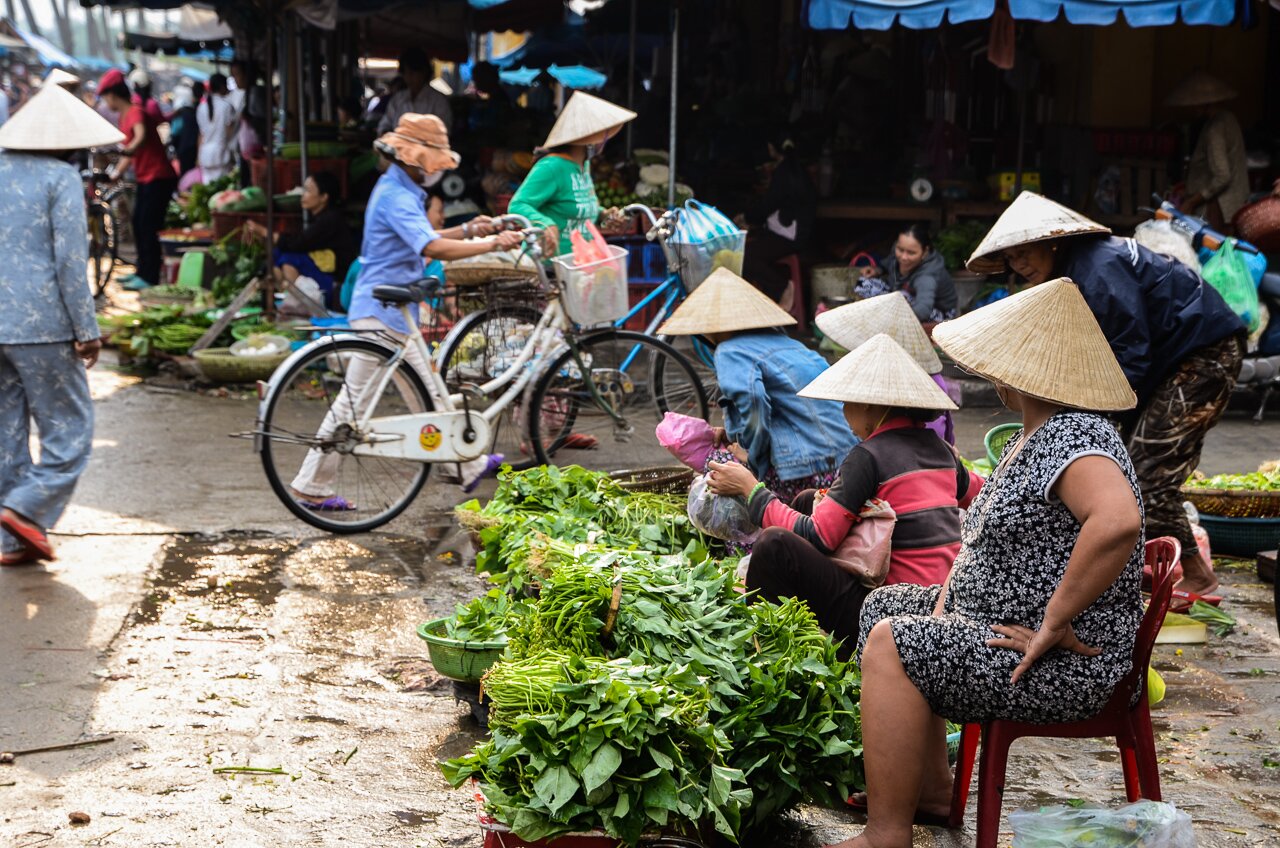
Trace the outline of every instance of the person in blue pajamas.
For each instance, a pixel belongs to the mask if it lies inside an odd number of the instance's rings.
[[[0,268],[0,440],[0,564],[18,566],[55,558],[47,533],[61,516],[89,459],[93,434],[93,409],[86,372],[96,361],[102,344],[87,276],[88,239],[83,187],[77,169],[66,161],[76,150],[120,144],[125,136],[96,112],[59,86],[45,86],[0,132],[0,250],[5,262]],[[34,463],[28,445],[33,420],[40,437],[40,461]]]

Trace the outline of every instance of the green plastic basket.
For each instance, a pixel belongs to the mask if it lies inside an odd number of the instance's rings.
[[[1199,517],[1199,522],[1209,535],[1211,548],[1214,553],[1248,557],[1254,557],[1258,552],[1275,549],[1280,541],[1280,518],[1234,518],[1211,515],[1202,513]]]
[[[1002,450],[1003,443],[1000,451],[995,450],[993,444],[998,437],[1005,436],[1006,441],[1015,432],[1023,428],[1021,423],[1005,423],[997,426],[988,431],[984,438],[984,445],[986,449],[988,461],[993,468],[998,464]]]
[[[458,681],[472,683],[479,682],[487,670],[500,659],[507,645],[507,641],[463,641],[449,638],[444,635],[447,618],[440,618],[419,625],[416,631],[418,636],[427,644],[430,661],[440,675]]]

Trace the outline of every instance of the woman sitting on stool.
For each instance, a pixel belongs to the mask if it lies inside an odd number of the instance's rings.
[[[273,239],[274,249],[274,273],[278,282],[292,284],[302,276],[315,281],[324,295],[325,305],[331,305],[336,280],[344,280],[349,265],[359,253],[341,208],[339,181],[332,173],[322,171],[313,174],[304,182],[301,203],[302,209],[310,215],[310,224],[297,234],[276,234]],[[245,233],[257,238],[266,237],[266,228],[255,220],[245,223]]]

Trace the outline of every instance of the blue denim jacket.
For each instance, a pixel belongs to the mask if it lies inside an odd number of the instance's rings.
[[[723,398],[727,436],[747,450],[751,468],[759,478],[772,469],[781,480],[792,480],[836,469],[859,441],[849,429],[839,402],[798,397],[797,392],[828,368],[824,358],[776,329],[744,332],[715,347],[715,368]]]

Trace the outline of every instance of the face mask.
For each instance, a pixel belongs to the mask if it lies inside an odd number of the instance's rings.
[[[420,185],[424,188],[430,189],[439,183],[444,178],[444,171],[438,171],[424,176],[420,182]]]
[[[603,145],[593,144],[586,145],[585,158],[589,160],[595,157],[600,151]]]

